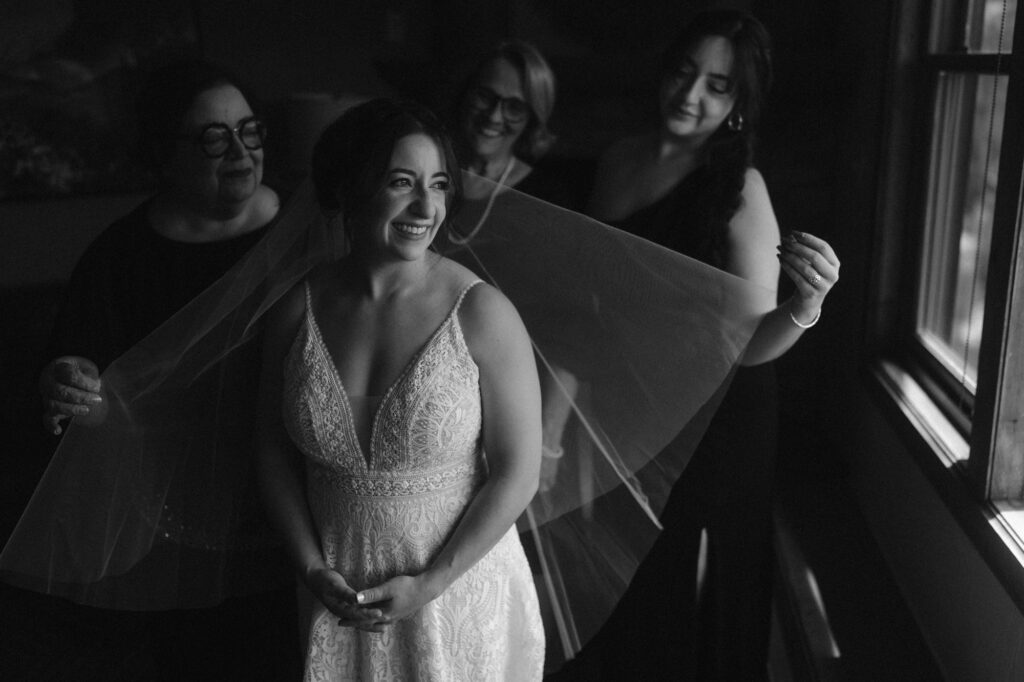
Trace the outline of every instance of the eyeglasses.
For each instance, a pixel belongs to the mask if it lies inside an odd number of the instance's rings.
[[[241,120],[234,129],[223,123],[213,123],[206,126],[196,135],[190,135],[179,136],[179,139],[189,140],[200,146],[204,154],[209,158],[220,158],[226,155],[231,146],[233,137],[237,136],[242,145],[249,150],[257,150],[262,148],[267,132],[265,124],[258,118],[252,116]]]
[[[502,97],[489,88],[478,86],[469,90],[468,95],[470,105],[478,109],[492,111],[495,106],[499,104],[503,116],[509,123],[517,123],[527,118],[531,113],[530,105],[518,97]]]

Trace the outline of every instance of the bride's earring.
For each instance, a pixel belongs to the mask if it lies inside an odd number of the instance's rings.
[[[738,132],[742,130],[744,122],[742,114],[738,112],[734,112],[727,118],[726,124],[729,130],[733,132]]]

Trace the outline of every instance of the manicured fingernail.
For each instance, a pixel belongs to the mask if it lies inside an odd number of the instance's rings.
[[[362,593],[358,593],[356,596],[357,603],[364,603],[365,599],[365,595]]]
[[[102,402],[102,397],[94,394],[89,394],[86,399],[89,403],[96,404]]]

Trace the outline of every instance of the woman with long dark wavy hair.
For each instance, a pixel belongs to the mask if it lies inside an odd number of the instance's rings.
[[[753,165],[755,133],[772,75],[769,33],[757,19],[743,11],[719,10],[699,13],[664,52],[658,100],[660,120],[652,131],[615,142],[601,158],[589,207],[592,216],[760,285],[764,318],[746,350],[741,367],[690,464],[675,487],[661,518],[666,528],[630,586],[629,591],[591,650],[601,658],[602,678],[622,679],[621,673],[640,679],[766,679],[772,579],[771,494],[776,451],[777,419],[776,385],[772,361],[787,351],[819,318],[825,297],[838,278],[839,260],[826,242],[811,235],[793,231],[782,239],[763,177]],[[793,281],[794,294],[780,304],[776,296],[780,269]],[[704,554],[707,570],[697,570]]]

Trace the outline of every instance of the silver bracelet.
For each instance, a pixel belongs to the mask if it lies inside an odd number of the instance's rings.
[[[803,329],[808,329],[814,326],[819,321],[821,314],[821,308],[819,308],[814,317],[810,322],[805,324],[800,322],[794,315],[790,308],[789,315],[793,323],[797,326]]]

